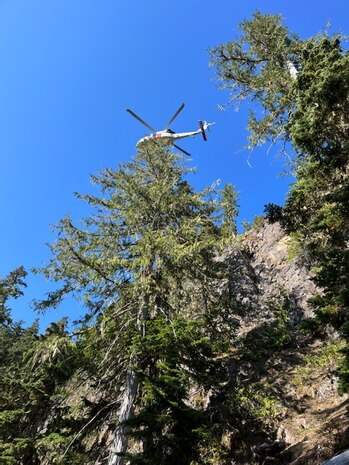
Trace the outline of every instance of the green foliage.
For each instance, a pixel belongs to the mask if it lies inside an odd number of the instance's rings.
[[[260,216],[255,216],[253,220],[252,227],[253,229],[257,229],[263,227],[264,223],[265,225],[265,220],[264,216]]]
[[[295,147],[305,154],[299,161],[296,183],[292,187],[287,199],[284,211],[285,224],[288,231],[296,233],[303,250],[307,255],[307,260],[315,273],[315,281],[325,292],[311,300],[317,316],[313,325],[319,334],[320,328],[330,324],[341,331],[345,337],[345,326],[348,319],[347,310],[349,302],[349,257],[348,244],[349,230],[348,211],[349,199],[348,182],[349,150],[347,132],[349,126],[348,95],[349,86],[348,55],[341,51],[339,38],[320,37],[307,42],[303,52],[302,71],[297,82],[297,109],[290,119],[288,128]],[[343,386],[346,385],[344,372]]]
[[[263,323],[251,331],[247,338],[243,341],[243,345],[241,351],[241,356],[243,360],[252,361],[256,362],[265,360],[272,356],[275,352],[284,348],[292,341],[292,334],[289,322],[289,310],[286,297],[280,304],[271,303],[271,308],[275,317],[270,321]]]
[[[26,285],[24,279],[27,273],[22,266],[10,272],[7,277],[0,279],[0,325],[10,325],[12,321],[9,315],[9,310],[7,306],[7,300],[10,298],[17,298],[23,294],[21,287],[25,287]]]
[[[64,437],[57,433],[52,433],[37,439],[35,445],[37,450],[39,454],[44,456],[53,464],[62,464],[67,462],[61,460],[62,457],[66,448],[69,443],[70,438]]]
[[[327,159],[327,163],[336,164],[345,157],[345,153],[348,149],[347,137],[349,108],[348,96],[349,88],[349,56],[341,50],[341,36],[328,37],[324,36],[319,36],[305,41],[302,51],[302,70],[297,80],[296,105],[295,110],[289,120],[288,130],[296,148],[317,160]]]
[[[252,223],[246,220],[243,220],[241,224],[244,230],[244,232],[246,232],[250,231],[252,227]]]
[[[331,366],[335,368],[340,358],[342,358],[342,351],[344,347],[343,341],[336,340],[338,341],[328,341],[324,346],[317,350],[315,354],[303,355],[302,359],[307,367],[312,368],[316,367],[319,368],[328,368]]]
[[[279,15],[263,15],[257,12],[251,20],[243,21],[240,26],[240,37],[236,40],[217,47],[211,51],[212,64],[216,67],[217,76],[222,88],[229,89],[231,101],[248,100],[260,108],[251,113],[249,124],[251,146],[281,137],[286,142],[291,142],[295,150],[296,182],[292,185],[283,208],[270,204],[266,208],[267,218],[271,221],[279,221],[296,239],[305,262],[315,273],[315,280],[324,292],[313,301],[316,317],[312,325],[318,332],[329,324],[340,330],[349,343],[347,327],[349,298],[349,253],[348,248],[349,226],[349,187],[348,170],[349,144],[348,140],[349,118],[349,54],[341,48],[341,35],[329,36],[325,33],[303,40],[290,33],[283,24]],[[300,64],[298,73],[293,76],[288,69],[289,62]],[[349,357],[344,372],[348,371]]]
[[[262,422],[265,424],[271,424],[282,411],[282,406],[279,400],[271,392],[270,388],[257,384],[258,383],[252,384],[246,386],[236,387],[229,393],[229,397],[230,408],[232,412],[237,412],[248,421],[253,421]]]
[[[181,161],[180,157],[158,144],[152,144],[138,154],[134,161],[125,164],[117,171],[107,170],[98,177],[93,177],[93,181],[99,184],[105,197],[79,196],[95,207],[96,214],[85,220],[85,229],[76,228],[68,217],[58,225],[59,239],[51,248],[54,257],[48,267],[43,270],[47,277],[64,283],[61,289],[50,294],[48,300],[38,303],[39,308],[57,304],[68,292],[72,292],[78,299],[82,300],[88,312],[87,318],[110,308],[113,301],[137,301],[144,292],[148,293],[160,288],[171,287],[177,278],[191,275],[195,281],[195,269],[201,266],[203,257],[209,256],[209,249],[219,232],[210,217],[215,205],[204,201],[202,194],[196,194],[182,177],[188,171]]]
[[[305,252],[302,246],[303,246],[303,237],[301,233],[297,232],[294,232],[289,235],[288,250],[288,260],[293,260],[302,256],[303,256],[304,259]]]
[[[35,442],[35,448],[38,454],[48,460],[50,464],[61,465],[83,465],[86,461],[86,455],[78,452],[70,452],[66,453],[67,447],[71,441],[71,437],[62,435],[58,433],[54,432],[38,438]]]
[[[179,316],[169,324],[160,316],[148,322],[146,337],[141,337],[136,345],[140,352],[140,365],[145,368],[137,371],[140,381],[141,396],[138,403],[142,407],[139,414],[132,418],[128,423],[131,428],[131,435],[137,439],[141,439],[147,444],[143,454],[136,454],[131,457],[132,463],[143,463],[174,464],[180,462],[184,464],[189,464],[195,459],[199,459],[200,452],[199,443],[202,439],[201,430],[205,417],[203,412],[192,407],[188,403],[188,396],[189,388],[195,383],[208,389],[218,384],[220,376],[219,364],[214,359],[213,345],[205,333],[207,326],[204,321],[196,320],[190,320]]]
[[[252,222],[245,220],[241,223],[245,233],[247,233],[250,231],[254,231],[264,226],[265,222],[265,217],[260,215],[256,215],[253,219],[253,221]]]
[[[238,198],[238,193],[234,187],[234,186],[230,184],[226,184],[222,190],[221,195],[220,206],[223,212],[223,216],[221,228],[223,238],[225,243],[231,243],[232,238],[237,235],[236,217],[237,217],[239,211]]]
[[[334,341],[327,341],[321,346],[312,350],[308,353],[301,356],[300,361],[301,363],[294,369],[291,384],[295,386],[298,396],[303,395],[307,396],[314,387],[314,380],[320,377],[324,379],[324,374],[332,376],[337,369],[338,366],[341,366],[344,361],[343,352],[345,345],[344,341],[336,340]]]
[[[277,222],[282,223],[283,221],[283,208],[279,205],[272,203],[270,203],[265,205],[264,209],[264,213],[266,218],[270,223],[274,223]]]
[[[296,35],[290,33],[282,23],[281,15],[266,15],[256,12],[251,20],[245,20],[239,25],[240,33],[239,39],[219,46],[211,50],[211,65],[215,67],[220,88],[230,91],[230,101],[238,105],[245,100],[255,103],[249,119],[250,141],[251,146],[262,144],[267,140],[274,141],[280,137],[287,138],[286,127],[294,105],[294,82],[291,77],[287,65],[289,61],[298,61],[302,47],[302,43]],[[256,110],[256,103],[260,104],[260,110]]]
[[[189,172],[182,157],[171,152],[168,146],[157,142],[141,146],[135,159],[122,165],[117,171],[107,170],[92,179],[100,188],[103,196],[99,197],[77,195],[94,209],[94,213],[83,221],[83,228],[77,228],[69,218],[62,219],[58,227],[58,240],[51,246],[52,260],[43,271],[47,278],[58,282],[62,286],[36,305],[41,310],[55,306],[69,293],[81,301],[86,309],[81,338],[73,345],[59,327],[55,329],[42,347],[40,343],[30,354],[30,366],[40,368],[42,362],[58,383],[71,374],[65,360],[78,361],[77,348],[84,352],[84,367],[98,378],[100,388],[115,401],[125,382],[128,370],[132,369],[136,375],[138,386],[137,414],[126,421],[130,434],[143,442],[143,453],[132,457],[133,463],[174,463],[180,456],[182,463],[190,463],[199,453],[199,435],[197,431],[202,422],[202,412],[187,405],[189,389],[195,383],[208,389],[217,384],[220,371],[214,359],[227,338],[233,338],[233,329],[222,320],[223,309],[227,316],[232,310],[232,305],[224,291],[227,273],[226,265],[215,260],[215,245],[220,243],[223,231],[217,224],[217,202],[212,201],[212,191],[196,193],[183,177]],[[228,185],[222,192],[223,230],[235,230],[236,192]],[[71,450],[78,452],[82,435]],[[216,332],[219,325],[222,333]]]
[[[143,464],[156,462],[163,465],[179,463],[190,464],[197,461],[201,464],[203,449],[211,445],[214,434],[214,424],[208,424],[205,412],[190,405],[189,400],[189,388],[195,386],[203,386],[207,389],[217,386],[221,377],[220,363],[214,360],[214,354],[209,339],[203,335],[206,326],[203,321],[190,321],[180,318],[169,327],[162,321],[152,321],[151,327],[148,334],[142,342],[143,354],[152,358],[152,366],[148,362],[146,370],[139,372],[142,396],[138,400],[143,407],[139,415],[135,416],[129,423],[132,437],[142,440],[146,447],[143,453],[130,456],[131,462]]]
[[[44,454],[43,443],[61,435],[53,429],[64,429],[64,419],[53,416],[49,422],[47,418],[57,392],[76,368],[77,360],[75,346],[71,341],[66,330],[66,318],[57,323],[52,323],[44,335],[39,335],[37,322],[28,328],[23,328],[18,324],[4,325],[0,330],[0,343],[7,347],[1,358],[0,370],[1,374],[0,387],[0,400],[1,404],[0,421],[0,462],[8,464],[33,463],[40,454]],[[73,461],[57,461],[60,454],[58,448],[54,444],[55,455],[47,450],[50,463],[73,464]],[[47,433],[41,435],[37,442],[38,430],[45,421]]]
[[[30,457],[32,453],[32,444],[30,440],[31,439],[19,437],[15,437],[11,442],[4,442],[0,439],[0,459],[2,464],[7,465],[16,465],[22,461]]]

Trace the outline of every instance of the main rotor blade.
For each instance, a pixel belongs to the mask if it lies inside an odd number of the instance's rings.
[[[190,156],[191,156],[191,154],[178,146],[179,145],[173,144],[172,144],[173,146],[185,154],[185,155]]]
[[[169,121],[166,126],[166,128],[170,128],[169,127],[179,114],[183,109],[185,105],[183,102],[182,104],[171,119]]]
[[[155,132],[155,129],[147,123],[142,119],[135,113],[131,110],[129,109],[125,110],[128,112],[135,118],[145,126],[152,131]]]

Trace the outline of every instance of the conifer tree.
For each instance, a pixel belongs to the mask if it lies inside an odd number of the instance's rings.
[[[349,122],[349,54],[340,46],[343,38],[340,34],[329,36],[326,32],[302,41],[284,26],[280,15],[264,15],[257,11],[251,20],[242,21],[240,38],[211,50],[212,63],[216,68],[221,87],[229,90],[231,101],[249,100],[254,106],[249,119],[250,143],[254,145],[280,138],[287,142],[291,142],[294,150],[294,160],[296,181],[288,194],[284,208],[270,204],[265,208],[270,220],[280,220],[285,228],[297,238],[309,265],[316,274],[315,280],[325,292],[312,301],[316,317],[312,324],[319,330],[329,324],[340,330],[349,343],[348,319],[349,297],[349,233],[348,196],[349,142],[348,136]],[[349,390],[349,352],[348,347],[345,352],[347,357],[342,372],[343,389]],[[296,71],[290,72],[291,63]]]
[[[238,106],[243,102],[251,104],[248,124],[250,148],[268,141],[274,142],[280,139],[289,140],[287,125],[294,108],[294,91],[295,81],[290,73],[288,63],[300,63],[303,43],[297,35],[291,33],[283,23],[281,15],[261,14],[258,10],[251,20],[244,20],[239,26],[239,35],[237,39],[218,46],[210,50],[211,66],[215,68],[219,88],[229,92],[229,103]]]
[[[87,310],[83,324],[93,321],[92,330],[88,332],[91,344],[105,351],[103,359],[101,377],[106,388],[118,401],[118,419],[108,461],[109,465],[122,464],[128,451],[128,437],[132,436],[142,443],[142,452],[130,459],[143,463],[171,464],[180,458],[182,464],[190,463],[198,453],[200,414],[186,404],[189,386],[196,382],[211,388],[218,379],[217,368],[212,358],[222,339],[215,336],[215,328],[218,323],[223,327],[222,316],[231,310],[222,288],[221,279],[224,275],[224,266],[215,259],[215,247],[219,243],[221,232],[214,219],[215,204],[202,193],[195,193],[184,177],[188,172],[180,156],[171,152],[168,146],[155,142],[142,146],[134,160],[124,164],[116,171],[108,169],[92,179],[101,187],[103,197],[78,195],[92,206],[95,212],[84,221],[84,227],[76,227],[68,216],[58,225],[58,240],[51,247],[53,258],[43,271],[49,279],[61,282],[61,287],[50,294],[46,300],[36,303],[41,310],[56,305],[69,293],[82,300]],[[183,449],[180,441],[186,441],[187,446]]]
[[[23,295],[22,288],[26,286],[24,279],[27,274],[23,267],[18,267],[18,268],[10,272],[8,276],[4,278],[0,279],[0,324],[8,325],[12,323],[12,320],[10,316],[10,312],[8,307],[7,302],[10,297],[15,299],[22,295]]]
[[[56,389],[68,379],[74,369],[77,358],[74,353],[74,346],[65,329],[66,319],[56,323],[52,323],[44,335],[39,335],[39,326],[37,320],[30,327],[24,327],[23,323],[13,321],[8,304],[8,298],[18,298],[22,293],[22,288],[25,284],[24,280],[26,273],[23,267],[19,267],[4,278],[0,280],[0,431],[0,463],[6,465],[24,465],[38,463],[40,454],[38,450],[43,450],[43,443],[49,444],[53,437],[57,442],[53,445],[54,453],[50,457],[53,463],[58,463],[56,460],[63,451],[64,442],[67,438],[58,433],[60,428],[56,425],[42,428],[43,424],[47,423],[47,414],[51,406],[51,396],[55,394]],[[61,464],[73,464],[71,453],[65,461],[60,461]],[[52,430],[55,426],[57,431],[50,437]],[[65,424],[65,436],[69,429]],[[41,434],[38,430],[49,430]],[[60,425],[64,423],[61,418]]]
[[[221,203],[220,201],[223,216],[221,228],[222,234],[229,245],[233,237],[237,235],[237,231],[236,218],[238,214],[238,194],[233,185],[227,184],[222,188],[221,199]]]

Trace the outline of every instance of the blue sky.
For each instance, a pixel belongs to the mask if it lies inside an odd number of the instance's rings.
[[[192,153],[197,174],[189,181],[199,189],[218,180],[233,183],[240,192],[241,220],[252,220],[255,215],[262,214],[264,204],[269,202],[282,203],[291,178],[279,176],[284,163],[275,150],[264,147],[251,154],[245,151],[247,110],[221,112],[217,105],[227,101],[228,95],[219,91],[213,79],[215,73],[208,66],[208,49],[234,38],[237,24],[258,9],[264,13],[282,13],[289,28],[305,38],[323,29],[329,21],[333,31],[349,32],[349,5],[347,0],[319,1],[225,0],[210,2],[203,0],[178,0],[170,2],[154,0],[0,0],[0,144],[1,260],[0,275],[4,276],[13,268],[23,264],[28,270],[46,263],[50,255],[46,244],[55,240],[50,227],[68,213],[77,221],[87,213],[86,207],[74,198],[73,192],[92,192],[89,174],[95,174],[107,166],[115,168],[134,154],[136,141],[146,133],[145,129],[124,110],[130,107],[155,127],[161,129],[183,101],[187,106],[173,125],[173,130],[184,131],[196,129],[198,118],[216,122],[207,143],[198,138],[183,141],[181,146]],[[29,274],[25,296],[12,304],[14,318],[31,322],[36,316],[29,308],[29,301],[43,296],[51,287],[42,277]],[[83,310],[70,301],[60,309],[44,316],[43,325],[66,314],[76,319]]]

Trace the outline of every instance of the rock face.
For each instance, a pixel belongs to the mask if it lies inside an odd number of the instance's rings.
[[[284,292],[288,297],[291,308],[291,314],[294,323],[298,323],[301,319],[313,316],[312,312],[307,301],[311,297],[318,293],[319,291],[311,279],[311,274],[298,257],[290,258],[290,246],[292,241],[290,237],[286,236],[284,232],[278,223],[270,224],[266,223],[261,227],[246,235],[242,243],[242,250],[249,258],[249,263],[254,272],[258,289],[258,294],[262,296],[262,300],[268,302]]]
[[[277,410],[255,420],[262,426],[253,433],[254,427],[253,421],[242,429],[238,424],[234,424],[243,440],[236,447],[244,448],[245,454],[240,456],[231,448],[232,463],[239,465],[247,464],[300,465],[319,465],[343,448],[348,421],[346,417],[347,397],[338,395],[338,383],[336,375],[337,361],[341,342],[336,338],[323,342],[312,340],[310,336],[301,335],[296,329],[301,321],[314,315],[308,300],[322,291],[313,282],[311,273],[300,256],[294,253],[294,241],[285,234],[279,224],[269,224],[265,222],[258,227],[252,229],[237,240],[224,254],[222,259],[228,261],[231,270],[230,289],[231,297],[241,307],[240,331],[230,368],[230,382],[233,389],[237,385],[252,397],[250,404],[263,403],[258,396],[265,396],[265,404],[275,405]],[[328,465],[338,465],[329,460]]]
[[[315,285],[311,278],[311,274],[298,257],[291,258],[291,238],[286,235],[278,223],[271,224],[265,223],[261,226],[247,233],[225,252],[224,259],[230,261],[231,273],[231,281],[230,286],[232,297],[246,309],[251,317],[255,314],[261,315],[265,318],[270,317],[270,304],[283,298],[287,300],[290,320],[293,324],[299,323],[302,319],[312,317],[313,313],[308,303],[308,299],[320,292]]]

